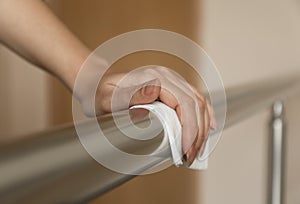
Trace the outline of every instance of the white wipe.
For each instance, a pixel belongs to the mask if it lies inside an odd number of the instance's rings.
[[[135,109],[139,108],[146,109],[150,111],[156,115],[161,122],[163,126],[164,130],[164,137],[167,137],[171,150],[173,162],[176,166],[181,165],[183,165],[182,156],[183,156],[182,145],[182,128],[176,113],[175,110],[172,109],[166,105],[160,102],[155,102],[151,104],[139,105],[138,105],[131,107],[131,109]],[[199,155],[194,161],[190,167],[187,168],[199,170],[207,169],[208,165],[208,158],[204,159]],[[209,139],[206,144],[206,146],[203,155],[207,155],[207,152],[209,148]]]

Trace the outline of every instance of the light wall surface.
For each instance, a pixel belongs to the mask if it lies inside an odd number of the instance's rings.
[[[225,87],[238,85],[242,83],[279,76],[299,74],[300,68],[300,2],[296,0],[263,0],[245,1],[231,0],[227,1],[203,0],[203,22],[201,44],[212,58],[219,69],[224,81]],[[209,170],[202,173],[201,181],[202,187],[201,199],[203,204],[236,203],[250,204],[255,203],[266,203],[267,151],[268,126],[270,118],[270,110],[266,110],[225,131],[223,137],[209,161]],[[287,157],[286,198],[286,203],[291,204],[300,203],[300,181],[299,174],[300,170],[299,153],[299,124],[300,118],[299,97],[290,98],[286,105],[286,116],[288,124],[287,131]]]

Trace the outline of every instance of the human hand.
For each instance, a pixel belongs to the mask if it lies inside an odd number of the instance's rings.
[[[217,125],[213,109],[208,100],[189,84],[179,75],[175,72],[164,67],[158,66],[149,66],[134,70],[128,73],[109,73],[104,76],[97,87],[95,95],[95,107],[96,116],[115,111],[123,110],[135,105],[152,103],[157,100],[159,100],[170,107],[175,110],[182,126],[182,147],[184,154],[184,158],[189,166],[191,165],[198,154],[202,154],[203,152],[210,128],[215,129]],[[91,108],[84,98],[81,99],[84,111],[89,114]]]

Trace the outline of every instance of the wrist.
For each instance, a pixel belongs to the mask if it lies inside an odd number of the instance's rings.
[[[72,58],[67,60],[66,63],[66,64],[63,69],[61,69],[63,73],[58,74],[61,76],[62,76],[61,79],[66,86],[67,86],[72,92],[75,84],[76,78],[83,64],[90,54],[92,52],[87,49],[84,49],[80,52],[76,53]]]
[[[82,54],[76,58],[73,62],[69,69],[69,70],[65,76],[67,75],[66,84],[73,93],[76,98],[82,103],[84,103],[84,101],[88,101],[92,99],[93,91],[94,90],[98,89],[98,84],[105,72],[108,65],[107,61],[97,55],[93,53],[92,55],[90,51]]]

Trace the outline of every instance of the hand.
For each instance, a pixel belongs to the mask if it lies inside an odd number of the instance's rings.
[[[152,102],[159,100],[175,110],[182,125],[182,146],[184,154],[184,158],[189,166],[193,162],[197,155],[203,153],[208,134],[210,128],[216,128],[216,121],[212,107],[207,99],[199,93],[196,89],[186,82],[183,78],[173,71],[164,67],[156,66],[148,66],[146,67],[134,70],[128,73],[112,73],[105,75],[100,82],[95,95],[95,110],[97,115],[99,115],[128,108],[133,105],[154,103]],[[87,110],[92,107],[83,107]],[[84,98],[82,104],[91,104],[89,103],[84,103]]]

